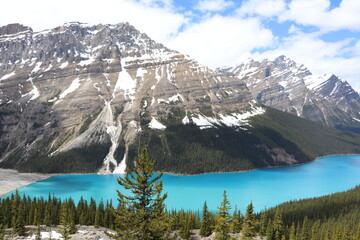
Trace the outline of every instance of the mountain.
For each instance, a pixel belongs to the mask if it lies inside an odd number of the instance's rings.
[[[164,171],[183,173],[196,173],[220,171],[236,171],[270,166],[291,164],[309,161],[320,155],[338,153],[360,153],[360,135],[345,133],[319,126],[314,123],[265,107],[256,101],[243,80],[227,72],[214,71],[191,58],[156,42],[127,23],[112,25],[101,24],[93,26],[76,22],[72,22],[56,28],[38,32],[19,24],[11,24],[0,28],[0,167],[39,172],[81,172],[120,173],[133,166],[133,160],[142,146],[148,147],[150,156],[155,160],[155,169]],[[288,125],[277,123],[285,119]]]
[[[360,96],[348,83],[331,73],[328,73],[318,76],[313,75],[304,65],[298,64],[285,56],[281,56],[272,61],[266,59],[260,62],[250,59],[231,68],[221,68],[218,72],[227,72],[245,81],[254,98],[261,103],[274,108],[291,113],[304,118],[321,123],[327,126],[356,131],[360,133]]]

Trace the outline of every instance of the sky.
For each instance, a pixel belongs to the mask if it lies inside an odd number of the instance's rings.
[[[0,25],[6,25],[10,23],[20,23],[32,27],[34,31],[40,31],[62,25],[66,22],[77,21],[92,24],[113,24],[123,22],[128,22],[157,41],[162,43],[168,47],[189,55],[197,60],[202,64],[214,68],[224,66],[232,66],[250,57],[256,60],[267,58],[271,60],[280,55],[285,55],[298,63],[302,63],[314,74],[321,74],[331,72],[350,83],[360,93],[360,0],[104,0],[100,1],[78,0],[11,0],[0,4],[2,11],[0,18]]]

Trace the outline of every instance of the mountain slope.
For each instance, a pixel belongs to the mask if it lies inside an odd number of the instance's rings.
[[[49,172],[81,172],[120,173],[133,164],[133,159],[141,146],[147,146],[151,155],[156,159],[156,169],[184,173],[196,173],[214,171],[235,171],[275,165],[291,164],[308,161],[321,154],[360,152],[358,135],[340,136],[321,152],[308,151],[301,143],[313,144],[312,140],[299,133],[300,139],[287,139],[292,130],[285,127],[276,127],[276,117],[285,114],[279,112],[265,121],[273,110],[258,104],[243,81],[227,72],[217,72],[203,66],[189,57],[155,42],[127,23],[91,26],[79,23],[68,23],[61,27],[34,33],[31,28],[16,24],[0,27],[0,167],[15,168],[24,171]],[[323,138],[327,133],[327,129],[319,128],[318,134]],[[286,115],[287,121],[296,122],[298,118]],[[305,126],[316,128],[311,122],[301,122]],[[330,136],[341,135],[341,132],[332,132]]]
[[[359,131],[360,124],[359,120],[360,112],[360,96],[347,82],[340,79],[333,74],[326,74],[318,76],[314,76],[304,65],[298,64],[285,56],[281,56],[272,61],[266,59],[261,62],[255,61],[251,59],[232,68],[224,68],[219,71],[233,74],[241,79],[245,81],[254,98],[265,105],[300,116],[313,121],[319,122],[327,126],[334,127],[342,129],[346,128]]]

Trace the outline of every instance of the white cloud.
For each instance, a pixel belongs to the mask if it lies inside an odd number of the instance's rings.
[[[354,51],[357,56],[360,56],[360,40],[358,40],[355,46],[355,51]]]
[[[298,63],[302,63],[314,74],[322,74],[328,72],[332,72],[336,75],[345,80],[348,80],[353,87],[358,91],[360,90],[360,74],[358,70],[360,65],[360,56],[359,52],[356,54],[356,49],[359,43],[354,46],[352,44],[354,39],[347,39],[337,42],[326,42],[320,39],[318,34],[307,34],[300,32],[298,32],[290,37],[283,39],[275,49],[260,54],[258,53],[253,55],[254,58],[260,60],[264,58],[274,59],[276,57],[280,55],[286,55]],[[353,53],[355,55],[350,58],[343,57],[345,53]]]
[[[278,17],[282,21],[290,20],[302,25],[311,26],[315,26],[319,27],[323,31],[330,31],[344,29],[360,31],[360,0],[344,0],[341,2],[339,7],[330,10],[330,0],[292,0],[288,6],[288,11]]]
[[[234,5],[234,2],[226,0],[199,0],[197,4],[197,5],[193,8],[202,12],[213,11],[222,11]]]
[[[267,47],[272,45],[274,41],[274,37],[270,31],[262,27],[260,21],[254,18],[242,19],[231,17],[224,17],[219,15],[215,15],[195,24],[191,25],[170,42],[168,43],[172,48],[177,49],[185,53],[189,54],[201,63],[213,67],[217,67],[232,64],[242,55],[249,52],[255,48]]]
[[[38,31],[59,26],[70,21],[78,21],[92,24],[129,22],[141,31],[146,33],[159,42],[165,42],[168,38],[177,33],[179,28],[189,20],[185,16],[172,10],[172,0],[143,0],[139,2],[135,0],[102,0],[101,3],[95,1],[79,0],[63,0],[55,4],[55,1],[43,0],[24,1],[22,0],[6,1],[1,4],[2,9],[7,9],[3,11],[0,17],[0,25],[5,25],[16,22],[33,27],[34,30]]]
[[[293,34],[300,31],[300,29],[294,25],[292,24],[288,30],[289,35],[290,34]]]
[[[270,17],[277,16],[281,13],[286,9],[286,4],[284,0],[249,0],[244,2],[243,2],[242,6],[237,10],[237,13],[242,16],[251,15],[259,15],[265,17]]]

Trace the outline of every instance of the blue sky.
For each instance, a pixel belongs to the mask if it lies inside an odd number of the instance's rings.
[[[92,24],[128,22],[157,41],[163,43],[167,46],[189,55],[197,60],[202,64],[212,67],[227,66],[236,64],[250,57],[259,60],[266,58],[272,59],[283,54],[306,66],[315,74],[331,72],[348,81],[359,91],[360,85],[360,0],[105,0],[99,1],[73,0],[52,1],[44,0],[13,0],[2,3],[2,9],[7,9],[0,15],[0,25],[17,22],[30,26],[36,31],[52,28],[70,21],[78,21]]]

